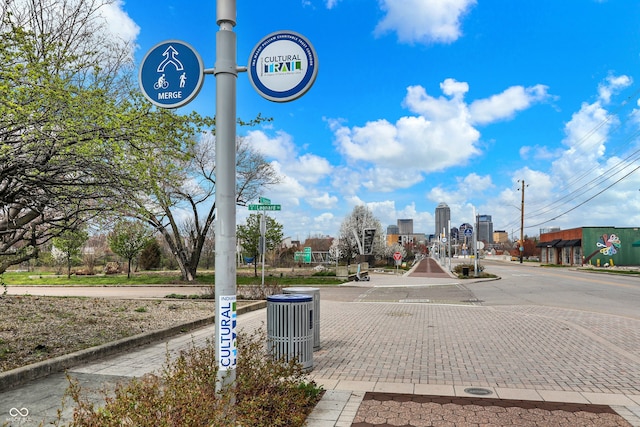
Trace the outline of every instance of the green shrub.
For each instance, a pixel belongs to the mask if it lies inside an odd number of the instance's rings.
[[[475,266],[474,263],[467,263],[463,264],[459,264],[454,267],[454,272],[460,277],[462,277],[463,268],[468,268],[469,270],[469,275],[474,275],[475,270]],[[484,269],[483,265],[478,265],[478,272],[481,273]]]
[[[181,353],[176,360],[166,362],[165,367],[159,375],[149,374],[119,385],[112,392],[104,391],[105,401],[103,406],[97,407],[87,399],[77,381],[71,379],[68,393],[76,405],[70,426],[114,427],[127,426],[147,427],[192,426],[230,426],[237,425],[257,427],[275,426],[292,427],[303,426],[307,416],[321,397],[322,389],[308,379],[300,364],[293,361],[286,363],[281,360],[274,360],[266,350],[264,329],[251,334],[238,334],[238,361],[234,390],[226,387],[216,393],[217,370],[214,345],[210,342],[202,348],[193,347]]]

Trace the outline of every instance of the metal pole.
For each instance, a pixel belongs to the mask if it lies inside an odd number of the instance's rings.
[[[260,232],[262,237],[261,242],[259,242],[260,246],[261,258],[262,265],[261,280],[261,284],[264,288],[265,268],[265,263],[266,241],[266,220],[265,216],[266,214],[264,209],[262,212],[262,217],[260,227]]]
[[[451,264],[452,264],[451,243],[451,222],[452,221],[448,220],[448,240],[447,238],[448,246],[448,250],[449,258],[448,256],[449,264],[449,271],[452,271]]]
[[[216,301],[215,316],[216,361],[219,369],[215,390],[220,391],[224,385],[235,385],[237,357],[236,334],[236,267],[234,258],[236,243],[236,121],[236,86],[238,73],[236,55],[236,36],[232,29],[236,23],[236,0],[218,0],[216,12],[219,30],[216,34],[216,61],[214,71],[216,82],[216,201],[217,216],[215,227],[216,260],[215,269],[215,297]]]
[[[522,180],[521,195],[521,213],[520,236],[520,248],[519,246],[520,257],[519,259],[520,263],[523,263],[524,243],[524,212],[525,182],[526,181]]]
[[[478,277],[478,265],[477,242],[477,234],[478,230],[477,229],[478,223],[476,215],[475,207],[473,207],[474,226],[473,229],[473,240],[472,238],[473,243],[474,265],[474,277]]]

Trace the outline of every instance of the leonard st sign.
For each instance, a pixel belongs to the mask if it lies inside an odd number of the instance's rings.
[[[200,91],[204,78],[204,69],[202,60],[198,53],[187,43],[176,40],[169,40],[160,43],[153,47],[145,56],[139,71],[139,83],[144,96],[155,105],[162,108],[176,108],[184,105],[191,101]]]

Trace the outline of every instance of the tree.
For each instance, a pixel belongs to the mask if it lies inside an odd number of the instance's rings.
[[[112,251],[128,261],[127,277],[130,278],[132,260],[139,255],[142,250],[153,240],[153,231],[148,229],[141,221],[120,221],[115,225],[114,229],[110,234],[108,238],[109,245]]]
[[[149,103],[143,100],[132,78],[133,58],[131,46],[107,35],[108,23],[99,15],[110,0],[56,0],[14,1],[4,0],[0,13],[0,211],[0,274],[9,266],[38,256],[38,247],[67,230],[74,230],[106,211],[113,210],[116,203],[124,203],[135,188],[139,169],[138,154],[157,144],[167,134],[155,132],[154,124],[164,121],[165,129],[181,131],[185,126],[172,127],[171,114],[152,111]]]
[[[215,191],[216,185],[215,140],[213,132],[206,132],[197,142],[193,141],[188,154],[175,164],[172,175],[167,175],[165,170],[160,174],[148,174],[144,187],[149,189],[135,200],[138,206],[137,217],[145,220],[153,227],[160,232],[176,259],[184,280],[191,281],[195,279],[202,252],[211,233],[216,214]],[[245,139],[239,137],[237,141],[236,156],[236,203],[243,206],[250,200],[254,200],[266,186],[277,183],[279,179],[273,168],[262,155],[250,146]],[[259,116],[249,123],[240,122],[241,125],[254,125],[267,120]]]
[[[383,238],[381,223],[366,206],[361,205],[355,207],[350,215],[344,219],[341,225],[338,245],[339,251],[346,259],[348,263],[360,253],[359,243],[362,239],[363,233],[366,229],[374,229],[375,232],[373,240],[371,256],[376,259],[384,256],[385,244]]]
[[[156,239],[152,239],[144,248],[140,254],[139,264],[141,269],[145,270],[149,270],[160,267],[161,263],[162,256],[162,252],[159,244]]]
[[[254,274],[257,278],[257,260],[260,253],[259,247],[261,234],[260,230],[260,226],[262,214],[253,213],[246,219],[246,224],[237,226],[237,237],[240,244],[245,252],[254,258]],[[283,226],[271,217],[265,215],[265,222],[266,226],[265,235],[265,246],[267,252],[278,248],[283,238]]]
[[[66,229],[52,239],[53,246],[62,254],[62,258],[65,260],[67,268],[67,277],[70,278],[72,262],[74,258],[79,256],[81,252],[81,248],[88,239],[88,233],[81,230],[76,230]]]

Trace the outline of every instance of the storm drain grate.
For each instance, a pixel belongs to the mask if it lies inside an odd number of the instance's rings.
[[[475,387],[477,388],[468,388],[464,389],[464,392],[469,394],[482,396],[491,395],[493,391],[483,388],[479,388]]]

